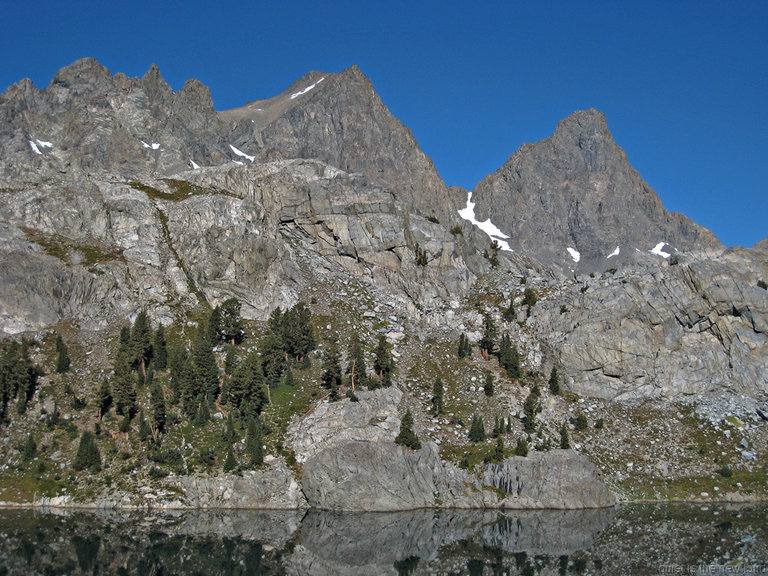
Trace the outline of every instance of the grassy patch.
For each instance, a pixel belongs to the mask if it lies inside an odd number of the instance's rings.
[[[19,503],[31,503],[35,498],[56,496],[63,486],[61,482],[43,477],[34,475],[31,473],[21,473],[5,472],[0,477],[0,501]]]
[[[99,242],[87,243],[75,240],[56,234],[50,234],[28,227],[20,227],[30,241],[39,245],[48,255],[59,259],[68,264],[76,263],[88,267],[98,264],[102,264],[116,260],[125,261],[122,249],[116,246],[106,244]]]

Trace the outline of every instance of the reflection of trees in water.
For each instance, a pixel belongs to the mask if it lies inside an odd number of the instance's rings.
[[[627,573],[652,564],[690,564],[697,557],[716,563],[722,553],[765,559],[768,530],[765,521],[765,507],[727,508],[662,505],[579,511],[489,511],[425,510],[395,513],[371,513],[218,511],[179,512],[159,515],[108,513],[74,513],[44,514],[20,510],[0,510],[0,554],[8,573],[99,574],[133,573],[160,574],[334,574],[418,576],[447,568],[454,574],[530,574]]]

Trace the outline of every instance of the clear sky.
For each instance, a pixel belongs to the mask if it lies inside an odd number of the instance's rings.
[[[129,0],[125,2],[68,0],[1,0],[0,90],[27,76],[39,87],[46,87],[57,70],[81,57],[93,56],[112,71],[140,77],[154,61],[175,91],[193,76],[210,87],[216,108],[222,110],[276,95],[309,70],[336,72],[356,63],[373,82],[386,105],[408,127],[447,183],[472,189],[481,178],[498,168],[522,143],[540,140],[554,132],[557,122],[575,110],[596,107],[605,113],[614,138],[669,210],[679,211],[716,233],[725,244],[750,246],[768,235],[768,2],[652,1],[561,2],[375,1],[265,2]]]

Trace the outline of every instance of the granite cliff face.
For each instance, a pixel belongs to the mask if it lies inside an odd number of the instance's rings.
[[[698,254],[674,256],[659,269],[644,271],[620,271],[593,278],[585,276],[562,285],[542,303],[529,325],[556,355],[558,365],[571,367],[569,387],[580,394],[609,399],[623,398],[700,396],[730,394],[764,398],[768,391],[764,375],[768,369],[768,292],[758,284],[768,276],[768,261],[756,251],[736,248],[720,251],[709,257]]]

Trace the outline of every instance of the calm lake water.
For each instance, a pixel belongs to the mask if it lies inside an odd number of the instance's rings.
[[[615,509],[579,511],[419,511],[403,513],[256,512],[244,511],[142,514],[71,512],[44,513],[27,510],[0,510],[0,574],[61,574],[234,575],[245,574],[348,575],[536,575],[768,574],[768,506],[750,506],[654,504],[621,506]]]

